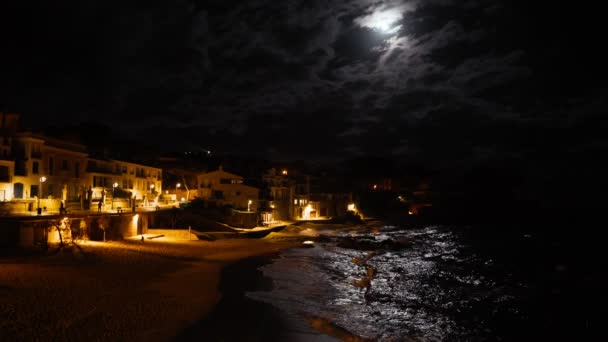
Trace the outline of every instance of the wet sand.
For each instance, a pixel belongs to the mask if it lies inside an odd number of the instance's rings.
[[[268,304],[257,302],[246,297],[245,291],[268,288],[272,285],[256,269],[270,261],[271,256],[258,256],[245,259],[228,266],[221,273],[219,288],[222,298],[211,314],[197,322],[183,331],[177,336],[175,340],[185,341],[284,341],[285,323],[280,311]]]
[[[272,261],[275,254],[252,257],[238,261],[224,268],[221,274],[219,290],[222,294],[222,298],[211,314],[205,317],[186,329],[176,337],[176,341],[260,341],[277,342],[281,341],[300,342],[308,341],[317,342],[333,342],[338,340],[314,330],[309,322],[302,318],[288,317],[280,310],[269,304],[252,300],[246,296],[246,292],[271,290],[272,284],[271,280],[265,277],[258,268]]]

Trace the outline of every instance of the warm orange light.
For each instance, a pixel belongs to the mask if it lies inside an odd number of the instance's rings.
[[[377,189],[377,185],[375,183],[373,186],[373,189]]]
[[[304,208],[303,217],[301,218],[306,219],[310,219],[310,215],[313,210],[312,206],[309,204]]]
[[[282,175],[287,175],[288,173],[288,171],[286,170],[282,170]]]
[[[349,205],[348,203],[347,210],[350,211],[356,211],[356,208],[354,203],[350,203]]]

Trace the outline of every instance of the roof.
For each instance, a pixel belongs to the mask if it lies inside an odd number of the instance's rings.
[[[241,176],[224,171],[220,168],[219,170],[214,171],[200,174],[200,176],[205,176],[211,178],[223,178],[238,179],[240,180],[245,179]]]

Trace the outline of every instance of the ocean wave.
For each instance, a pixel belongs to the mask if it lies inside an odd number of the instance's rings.
[[[484,276],[483,271],[487,261],[463,252],[464,246],[452,230],[439,226],[435,226],[418,229],[399,229],[393,226],[324,226],[306,224],[297,228],[313,237],[326,236],[322,243],[316,243],[314,248],[287,250],[271,263],[262,267],[263,274],[273,280],[273,289],[267,292],[261,291],[247,293],[250,298],[272,304],[293,317],[307,318],[311,322],[345,331],[361,339],[393,341],[409,339],[431,341],[482,339],[487,336],[482,325],[469,322],[461,318],[461,312],[469,310],[479,302],[509,305],[508,291],[492,292],[491,287],[497,283]],[[386,248],[382,243],[386,241],[407,241],[412,242],[399,248]],[[373,244],[378,248],[359,248],[343,241],[355,241]]]

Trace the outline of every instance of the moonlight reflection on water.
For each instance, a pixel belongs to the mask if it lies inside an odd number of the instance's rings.
[[[457,341],[484,340],[509,334],[506,326],[512,323],[512,329],[523,327],[528,316],[521,304],[522,296],[528,285],[515,277],[510,268],[471,248],[458,229],[440,226],[406,230],[394,226],[368,227],[359,226],[316,230],[321,235],[330,236],[329,242],[315,244],[314,248],[288,250],[270,264],[263,267],[262,272],[273,280],[273,289],[269,292],[252,292],[248,294],[252,298],[273,304],[292,317],[315,317],[323,319],[360,337],[378,340],[396,340],[412,338],[434,341]],[[359,240],[365,248],[344,248],[344,240]],[[386,244],[390,241],[412,241],[404,245]],[[379,248],[370,250],[375,243]]]

